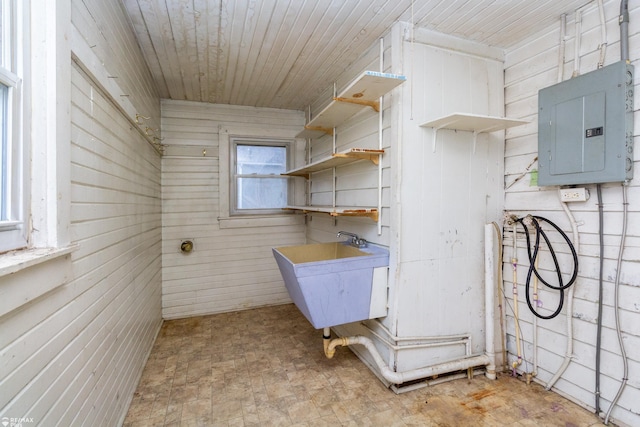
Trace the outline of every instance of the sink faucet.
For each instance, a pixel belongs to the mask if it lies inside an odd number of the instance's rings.
[[[358,248],[362,248],[366,247],[368,242],[364,239],[360,238],[357,234],[344,231],[340,231],[337,233],[337,237],[339,237],[343,235],[352,237],[349,241],[350,245],[351,245]]]

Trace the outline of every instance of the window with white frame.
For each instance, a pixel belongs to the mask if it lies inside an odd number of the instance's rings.
[[[18,45],[22,41],[20,24],[21,8],[21,2],[17,0],[0,0],[0,185],[0,252],[25,247],[27,243],[24,219],[25,214],[24,203],[24,151],[22,135],[22,95],[21,91],[22,81],[20,76],[22,72],[21,62],[22,46]]]
[[[234,215],[245,214],[261,214],[282,213],[282,208],[288,204],[288,195],[289,179],[282,175],[288,168],[290,141],[286,140],[272,140],[233,138],[231,141],[230,214]]]

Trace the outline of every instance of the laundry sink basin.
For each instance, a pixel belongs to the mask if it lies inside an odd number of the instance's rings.
[[[283,277],[288,293],[295,304],[316,329],[386,316],[387,310],[387,277],[389,254],[387,249],[373,245],[363,248],[356,248],[344,242],[323,243],[273,248],[273,253]]]

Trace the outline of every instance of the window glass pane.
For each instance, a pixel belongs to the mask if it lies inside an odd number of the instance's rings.
[[[237,145],[236,173],[242,175],[254,174],[263,175],[278,175],[286,171],[286,147],[276,146],[250,145]]]
[[[287,178],[252,178],[242,177],[237,179],[237,209],[271,209],[282,208],[287,205]]]
[[[5,21],[6,11],[5,0],[0,0],[0,66],[5,67],[8,65],[5,62],[6,47],[5,45],[7,41],[5,36],[6,26]]]
[[[8,0],[0,0],[0,66],[9,70],[12,68],[10,60],[11,50],[11,10]]]
[[[0,86],[0,220],[8,220],[8,177],[9,179],[8,151],[7,126],[9,125],[7,122],[8,94],[9,88],[1,83]]]

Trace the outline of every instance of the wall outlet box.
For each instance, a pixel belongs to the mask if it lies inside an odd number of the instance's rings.
[[[589,191],[585,188],[564,188],[560,190],[560,197],[562,202],[583,202],[588,200],[589,196]]]

